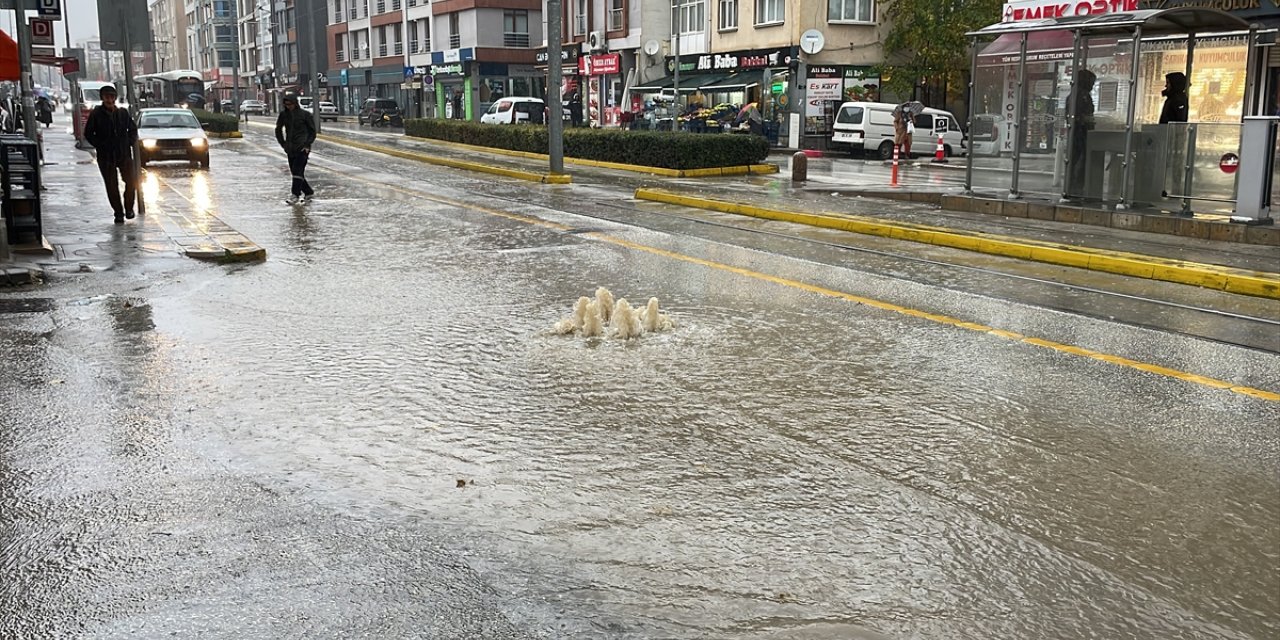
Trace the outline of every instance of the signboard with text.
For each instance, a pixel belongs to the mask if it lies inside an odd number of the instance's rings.
[[[579,72],[584,75],[613,75],[621,73],[621,54],[608,54],[584,56],[579,59]]]
[[[1075,16],[1094,15],[1135,11],[1139,9],[1139,0],[1020,0],[1004,4],[1002,22],[1035,21]]]

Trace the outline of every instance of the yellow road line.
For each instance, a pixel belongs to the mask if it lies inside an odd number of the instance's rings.
[[[1280,402],[1280,393],[1259,389],[1067,344],[1037,338],[980,324],[823,287],[633,242],[598,232],[583,235],[619,246],[693,264],[827,297],[832,297],[883,310],[1039,347],[1070,355],[1085,357],[1122,367],[1134,369],[1217,389],[1224,389],[1236,393],[1272,402]],[[342,173],[343,179],[353,179],[381,189],[389,189],[417,199],[425,199],[533,225],[564,231],[574,229],[569,226],[526,215],[501,211],[450,198],[429,194]],[[339,172],[321,167],[322,171]]]
[[[772,209],[734,202],[685,195],[666,190],[640,188],[634,193],[638,199],[838,230],[915,242],[1122,275],[1197,286],[1270,299],[1280,299],[1280,274],[1256,271],[1085,247],[1079,247],[977,232],[959,231],[942,227],[897,222],[846,214],[804,213]]]

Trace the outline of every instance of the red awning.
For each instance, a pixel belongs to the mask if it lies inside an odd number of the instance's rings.
[[[0,81],[18,81],[21,79],[18,49],[16,41],[3,31],[0,31]]]

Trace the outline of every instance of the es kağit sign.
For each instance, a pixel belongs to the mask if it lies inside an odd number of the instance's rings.
[[[1139,0],[1022,0],[1005,3],[1002,15],[1002,22],[1014,22],[1050,19],[1074,16],[1095,15],[1135,11],[1139,9]]]

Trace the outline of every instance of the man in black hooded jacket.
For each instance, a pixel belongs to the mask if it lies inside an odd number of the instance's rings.
[[[292,178],[291,195],[286,201],[290,204],[307,204],[315,193],[305,177],[305,170],[309,157],[309,153],[317,135],[314,120],[311,113],[301,108],[296,95],[288,92],[282,101],[284,107],[278,115],[275,132],[277,140],[287,155]]]
[[[133,219],[137,183],[133,162],[133,148],[138,138],[137,127],[127,109],[116,106],[117,91],[113,85],[105,85],[98,90],[103,103],[95,107],[88,116],[84,131],[84,138],[96,149],[98,167],[103,178],[116,223],[121,225],[126,218]],[[124,183],[124,196],[122,204],[117,174]]]
[[[1165,100],[1159,121],[1160,124],[1180,122],[1187,122],[1189,113],[1188,83],[1186,74],[1179,72],[1174,72],[1165,75],[1166,85],[1161,94],[1165,96]]]

